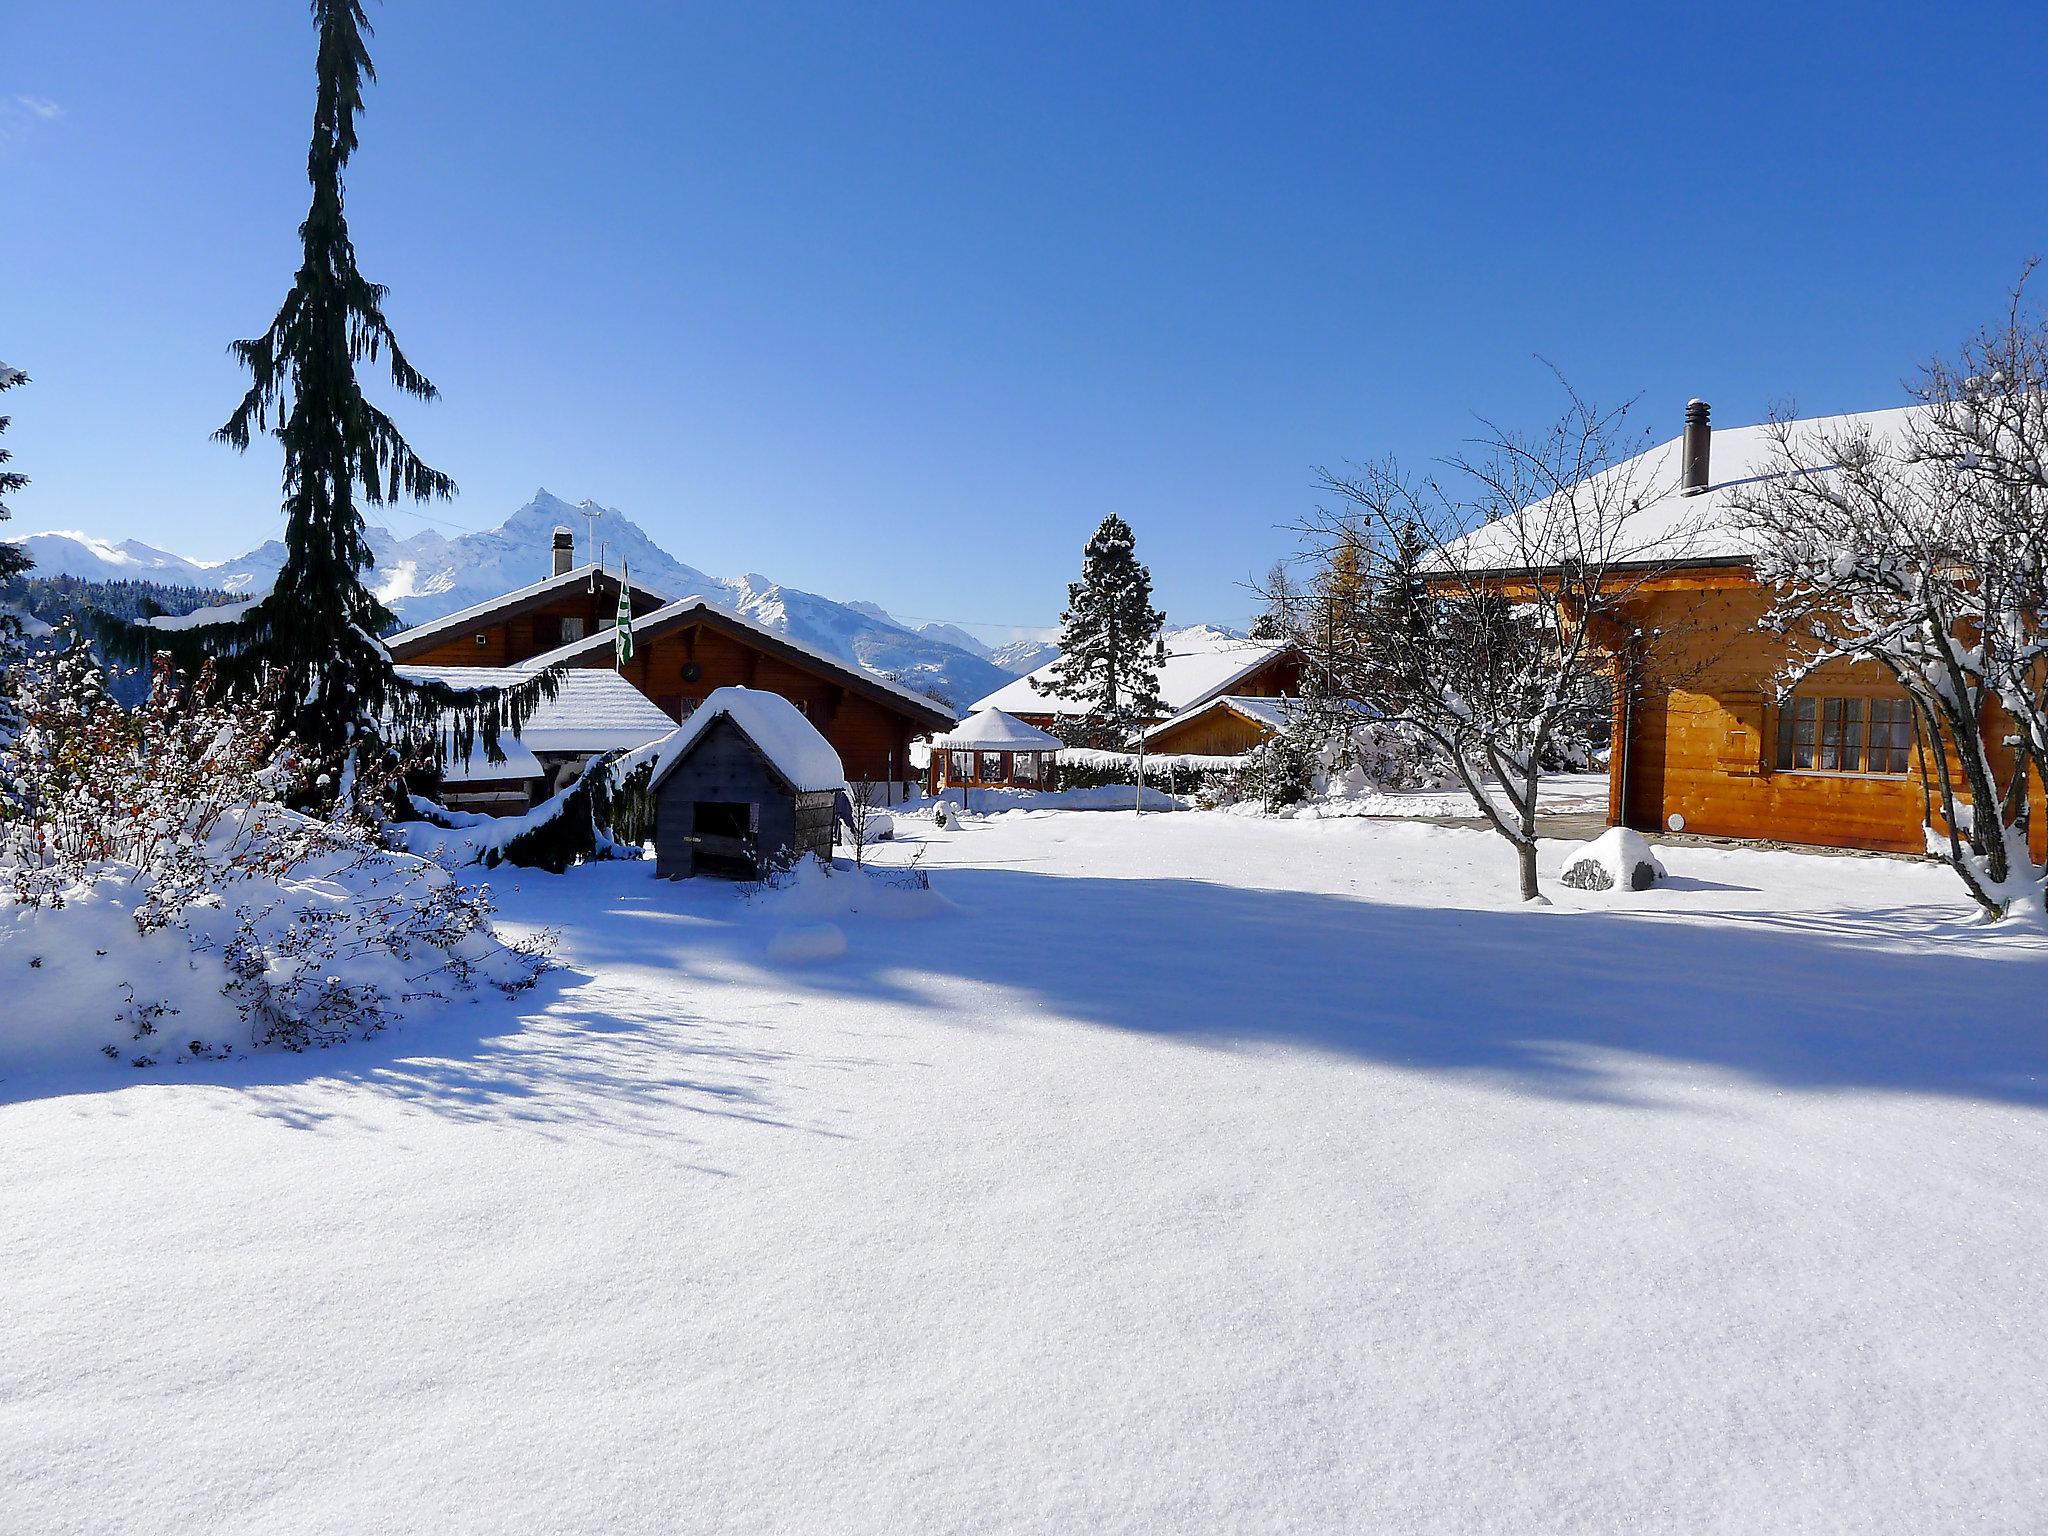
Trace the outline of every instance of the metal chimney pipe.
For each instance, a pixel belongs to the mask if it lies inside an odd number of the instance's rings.
[[[552,564],[551,575],[560,576],[568,573],[574,566],[574,540],[572,532],[566,528],[558,527],[553,530],[552,541]]]
[[[1683,442],[1681,495],[1695,495],[1709,489],[1711,445],[1710,408],[1707,402],[1696,398],[1687,404]]]

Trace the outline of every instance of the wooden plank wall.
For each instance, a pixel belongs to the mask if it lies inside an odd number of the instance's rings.
[[[1769,598],[1755,585],[1644,594],[1632,616],[1653,640],[1641,663],[1643,682],[1631,710],[1623,814],[1626,824],[1645,830],[1665,830],[1673,813],[1683,816],[1685,832],[1886,851],[1922,851],[1925,802],[1917,750],[1907,776],[1779,771],[1776,766],[1777,676],[1786,658],[1784,642],[1758,629]],[[1801,684],[1801,692],[1818,696],[1897,697],[1900,690],[1875,663],[1832,663]],[[2048,818],[2037,818],[2036,842],[2048,836]]]
[[[741,731],[727,718],[716,721],[661,783],[656,794],[655,840],[657,877],[682,878],[695,873],[694,846],[686,840],[694,831],[694,806],[698,801],[758,804],[761,808],[757,847],[763,860],[790,849],[797,837],[797,811],[794,799],[774,778],[766,764]]]
[[[1249,752],[1274,734],[1265,726],[1248,720],[1224,706],[1216,706],[1174,728],[1153,737],[1147,744],[1147,752],[1223,756],[1234,756]]]

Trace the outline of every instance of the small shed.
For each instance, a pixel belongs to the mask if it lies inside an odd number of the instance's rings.
[[[1012,787],[1032,789],[1053,787],[1054,769],[1062,744],[1058,738],[999,709],[989,706],[933,740],[927,772],[929,791],[934,794],[947,787]]]
[[[663,745],[650,785],[654,805],[657,876],[680,879],[701,873],[755,879],[783,860],[811,853],[830,859],[836,800],[846,787],[838,754],[800,710],[781,695],[735,686],[715,689]]]

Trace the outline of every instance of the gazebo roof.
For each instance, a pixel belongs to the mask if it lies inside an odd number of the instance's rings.
[[[980,710],[949,732],[934,738],[933,745],[939,749],[1042,752],[1057,751],[1063,746],[1058,738],[992,706]]]

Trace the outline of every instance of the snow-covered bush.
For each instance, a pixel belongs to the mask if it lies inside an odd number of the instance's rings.
[[[290,745],[270,736],[263,700],[209,701],[206,676],[187,687],[163,665],[142,708],[126,712],[109,697],[85,648],[76,645],[18,668],[10,693],[22,725],[0,758],[8,795],[0,808],[0,981],[21,1006],[0,1041],[0,1060],[38,1056],[122,1025],[127,1043],[92,1042],[144,1066],[160,1059],[172,1014],[182,1053],[203,1056],[273,1046],[293,1050],[371,1035],[413,1009],[491,987],[512,991],[532,984],[545,964],[535,948],[505,945],[492,930],[489,897],[427,862],[386,848],[371,821],[314,819],[279,804],[292,776]],[[35,1008],[25,998],[54,984],[55,992]]]
[[[1450,774],[1427,736],[1407,723],[1366,717],[1354,708],[1305,709],[1291,713],[1283,730],[1248,754],[1236,778],[1210,802],[1221,805],[1251,801],[1275,812],[1313,800],[1348,800],[1390,790],[1440,786],[1449,782]]]

